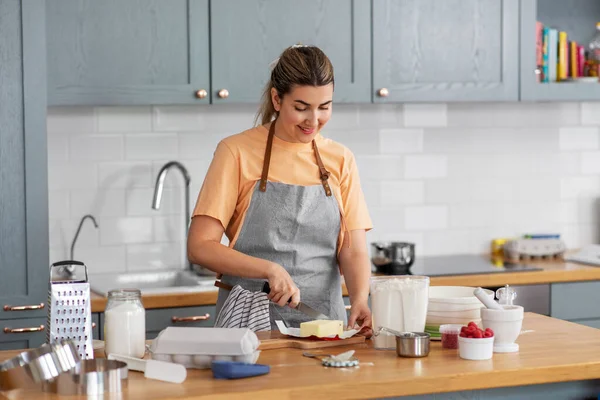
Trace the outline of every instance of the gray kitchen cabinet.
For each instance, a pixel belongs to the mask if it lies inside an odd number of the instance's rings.
[[[212,98],[214,104],[245,103],[258,103],[265,84],[270,76],[269,64],[278,57],[285,48],[295,44],[318,45],[331,59],[335,72],[335,82],[334,101],[339,102],[370,102],[371,72],[370,2],[366,0],[305,0],[301,2],[290,0],[221,0],[211,2],[211,44]]]
[[[216,315],[215,313],[216,305],[205,305],[207,306],[186,307],[155,309],[150,309],[146,310],[146,339],[153,339],[164,329],[169,326],[196,327],[210,327],[214,326]],[[104,330],[104,312],[100,316],[100,325]]]
[[[48,101],[50,105],[107,105],[178,104],[182,103],[209,104],[209,45],[208,0],[155,0],[149,1],[127,0],[52,0],[46,2],[47,18]]]
[[[373,0],[373,102],[419,102],[486,101],[517,101],[519,92],[519,0]]]
[[[7,350],[13,350],[33,348],[39,347],[46,342],[46,318],[26,318],[22,319],[10,319],[0,320],[0,351]],[[0,5],[3,1],[15,1],[13,0],[0,0]]]
[[[45,325],[46,308],[49,271],[48,236],[48,199],[46,130],[45,15],[44,0],[19,1],[11,0],[0,0],[0,318],[5,327],[22,329],[26,328],[39,329],[40,325]],[[18,331],[3,332],[3,327],[0,331],[0,342],[16,344],[37,344],[45,332],[22,333]]]
[[[599,0],[553,1],[521,0],[521,21],[520,74],[521,78],[520,97],[521,101],[600,101],[600,84],[581,84],[570,82],[558,82],[538,83],[536,73],[536,22],[567,32],[569,40],[574,40],[586,47],[596,33],[595,26],[597,21],[600,21],[600,4]]]
[[[588,282],[555,283],[551,285],[551,299],[550,316],[552,317],[570,321],[588,319],[600,319],[600,308],[597,306],[600,305],[600,281],[592,281]]]

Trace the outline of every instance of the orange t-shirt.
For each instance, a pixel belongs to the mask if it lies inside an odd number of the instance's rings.
[[[256,182],[260,180],[268,134],[268,130],[263,126],[259,126],[221,140],[218,145],[198,197],[193,216],[204,215],[212,217],[220,221],[230,242],[229,246],[233,247],[241,230],[245,215],[249,207]],[[360,185],[358,170],[352,152],[344,146],[318,134],[315,138],[316,143],[325,168],[330,172],[329,184],[338,203],[342,220],[338,244],[338,253],[341,248],[346,230],[371,229],[372,224]],[[270,165],[268,176],[268,181],[304,186],[321,184],[320,174],[312,144],[286,142],[274,136]]]

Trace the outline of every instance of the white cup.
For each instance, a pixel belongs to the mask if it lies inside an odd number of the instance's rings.
[[[482,308],[481,311],[482,324],[485,329],[489,328],[493,330],[494,334],[494,352],[502,353],[511,352],[517,352],[520,346],[515,342],[521,332],[524,310],[522,306],[514,305],[502,305],[503,309],[499,310],[494,309]]]

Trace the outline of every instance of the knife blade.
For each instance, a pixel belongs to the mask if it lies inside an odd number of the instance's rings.
[[[330,317],[314,309],[303,302],[299,302],[298,306],[294,309],[316,320],[330,320]],[[270,291],[270,286],[268,282],[264,282],[262,290],[263,293],[269,294],[271,290]],[[287,303],[291,302],[290,298]]]

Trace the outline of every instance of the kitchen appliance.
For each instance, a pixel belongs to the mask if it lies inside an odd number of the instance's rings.
[[[94,359],[92,340],[92,324],[90,300],[90,286],[88,281],[87,268],[81,261],[68,260],[54,263],[50,267],[50,275],[48,299],[48,320],[47,343],[54,343],[62,339],[69,339],[73,341],[81,359]]]
[[[371,245],[371,260],[376,268],[376,271],[385,274],[403,274],[404,271],[411,267],[415,260],[415,244],[404,242],[373,242]]]

